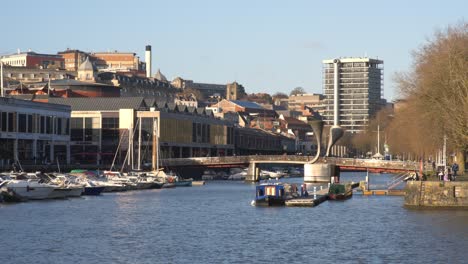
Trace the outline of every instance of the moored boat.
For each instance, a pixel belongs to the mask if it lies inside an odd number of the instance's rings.
[[[261,206],[284,206],[286,201],[295,197],[297,197],[297,186],[294,184],[290,184],[278,182],[267,182],[256,186],[256,195],[255,200],[252,201],[252,205]]]
[[[19,199],[24,199],[37,200],[48,199],[50,195],[54,190],[57,186],[36,182],[38,181],[24,180],[11,180],[5,183],[5,188],[13,194],[19,197]]]
[[[182,179],[178,176],[175,177],[175,181],[174,183],[176,187],[191,187],[192,185],[193,180],[192,178],[188,179]]]
[[[331,184],[329,189],[328,196],[330,200],[343,200],[351,198],[353,193],[352,189],[351,184],[347,184],[333,183],[335,184]]]

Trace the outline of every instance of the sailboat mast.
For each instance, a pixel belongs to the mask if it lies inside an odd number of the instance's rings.
[[[377,142],[378,140],[377,144],[378,142],[377,147],[377,153],[380,153],[380,125],[378,125],[378,135]]]
[[[141,147],[142,137],[142,133],[141,131],[142,127],[141,116],[139,119],[139,130],[138,147],[138,164],[137,169],[140,170],[141,168]]]
[[[153,117],[153,137],[152,156],[152,170],[155,171],[159,171],[158,156],[158,144],[159,146],[157,131],[157,123],[155,119]]]

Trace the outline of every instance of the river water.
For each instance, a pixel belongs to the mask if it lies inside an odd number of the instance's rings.
[[[138,191],[108,194],[97,197],[86,197],[64,200],[42,201],[13,204],[0,204],[0,263],[327,263],[468,263],[468,211],[452,210],[410,210],[403,207],[403,197],[379,196],[364,197],[356,192],[350,201],[327,201],[314,208],[262,208],[250,206],[255,187],[241,182],[227,182],[217,181],[199,187]],[[357,180],[364,179],[363,173],[342,173],[342,180],[350,179]],[[377,184],[390,180],[388,175],[371,177]],[[301,179],[287,179],[297,182]]]

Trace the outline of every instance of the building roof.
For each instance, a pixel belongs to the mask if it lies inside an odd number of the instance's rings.
[[[86,60],[78,67],[78,71],[95,71],[95,68],[93,64],[89,61],[89,57],[86,57]]]
[[[167,80],[165,76],[160,72],[160,70],[159,68],[156,74],[155,73],[155,78],[160,81],[167,82]]]
[[[72,111],[117,111],[120,109],[132,109],[139,110],[146,107],[146,105],[143,97],[91,97],[89,98],[50,98],[48,103],[67,105],[71,106]]]
[[[310,127],[309,125],[302,121],[292,117],[283,116],[285,122],[286,122],[291,125],[302,126],[306,127]]]
[[[338,58],[341,63],[356,62],[370,62],[379,64],[383,64],[383,61],[381,60],[365,57],[345,57],[341,58]],[[335,59],[325,59],[327,60],[323,60],[322,63],[333,63]]]
[[[240,106],[245,108],[260,109],[265,109],[262,106],[256,103],[248,101],[232,100],[230,101]]]
[[[115,87],[117,90],[118,88],[118,87],[111,85],[104,84],[100,83],[93,83],[80,81],[72,79],[58,79],[56,80],[51,80],[51,86],[53,89],[54,85],[56,86],[102,86]]]

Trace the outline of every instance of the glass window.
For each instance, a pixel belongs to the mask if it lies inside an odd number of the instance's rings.
[[[84,141],[92,141],[93,139],[93,118],[84,118]]]
[[[8,113],[8,132],[14,132],[16,129],[14,117],[14,113]]]
[[[53,130],[52,116],[47,116],[46,118],[46,122],[45,126],[46,130],[46,134],[52,134]]]
[[[74,141],[83,141],[83,118],[71,118],[71,140]]]
[[[6,130],[7,132],[7,112],[1,112],[1,131],[5,132]]]
[[[18,124],[18,132],[22,133],[26,133],[27,127],[26,127],[27,125],[26,114],[19,114],[18,117],[19,117]]]
[[[27,132],[29,133],[33,133],[33,115],[27,115]]]
[[[63,134],[62,133],[62,118],[56,118],[57,124],[56,134],[59,135]]]

